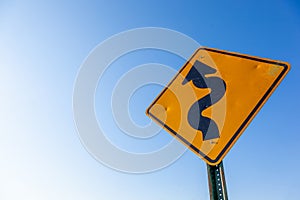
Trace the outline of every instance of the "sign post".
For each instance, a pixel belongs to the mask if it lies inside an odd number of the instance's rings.
[[[223,166],[223,162],[220,163],[220,164],[213,166],[207,164],[208,179],[210,196],[210,200],[228,200],[227,190],[226,185],[224,170]]]
[[[267,59],[210,48],[199,48],[185,65],[180,69],[178,73],[170,82],[147,109],[146,114],[178,140],[207,163],[210,193],[211,200],[228,200],[223,166],[222,161],[225,156],[229,151],[282,80],[290,69],[289,63],[280,61]]]

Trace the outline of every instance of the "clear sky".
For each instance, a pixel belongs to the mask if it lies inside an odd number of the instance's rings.
[[[113,35],[133,28],[150,27],[161,27],[178,31],[192,38],[200,44],[205,46],[289,62],[292,68],[290,72],[226,157],[224,162],[229,198],[235,200],[270,199],[274,200],[299,199],[300,177],[299,169],[300,159],[300,138],[299,117],[300,55],[300,2],[296,0],[239,1],[235,0],[223,1],[132,1],[42,1],[5,1],[0,1],[0,169],[0,199],[6,200],[27,199],[73,199],[138,200],[143,199],[204,200],[209,198],[205,163],[193,153],[188,151],[170,166],[152,173],[140,174],[123,173],[112,169],[100,163],[91,156],[81,144],[74,121],[72,103],[74,84],[81,65],[90,52],[100,43]],[[126,55],[114,62],[104,78],[105,83],[99,82],[98,88],[106,86],[103,94],[100,89],[96,91],[95,107],[98,120],[108,120],[105,124],[106,135],[115,145],[128,151],[143,153],[156,150],[172,140],[171,136],[163,130],[157,135],[147,139],[135,139],[126,135],[116,128],[112,116],[109,96],[115,83],[128,71],[139,65],[152,62],[164,64],[177,71],[185,61],[175,56],[161,51],[147,50]],[[151,84],[137,90],[129,101],[129,109],[132,119],[139,125],[147,125],[150,121],[145,115],[145,109],[163,87]]]

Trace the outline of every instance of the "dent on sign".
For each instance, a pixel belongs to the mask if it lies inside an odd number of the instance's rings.
[[[199,48],[186,64],[182,67],[178,73],[163,90],[148,108],[146,114],[200,157],[209,165],[215,165],[219,164],[272,93],[290,69],[289,63],[261,58],[209,48]]]

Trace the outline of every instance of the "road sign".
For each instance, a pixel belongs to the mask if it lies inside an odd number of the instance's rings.
[[[210,165],[215,165],[219,164],[272,93],[290,69],[290,67],[288,63],[219,50],[210,48],[199,48],[186,64],[181,68],[179,72],[148,108],[146,114]]]

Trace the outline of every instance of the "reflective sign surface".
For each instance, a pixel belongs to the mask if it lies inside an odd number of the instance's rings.
[[[219,164],[224,157],[277,86],[284,77],[290,68],[288,63],[266,59],[235,53],[208,48],[200,48],[195,53],[174,78],[149,107],[146,112],[151,118],[209,164],[214,165]]]

